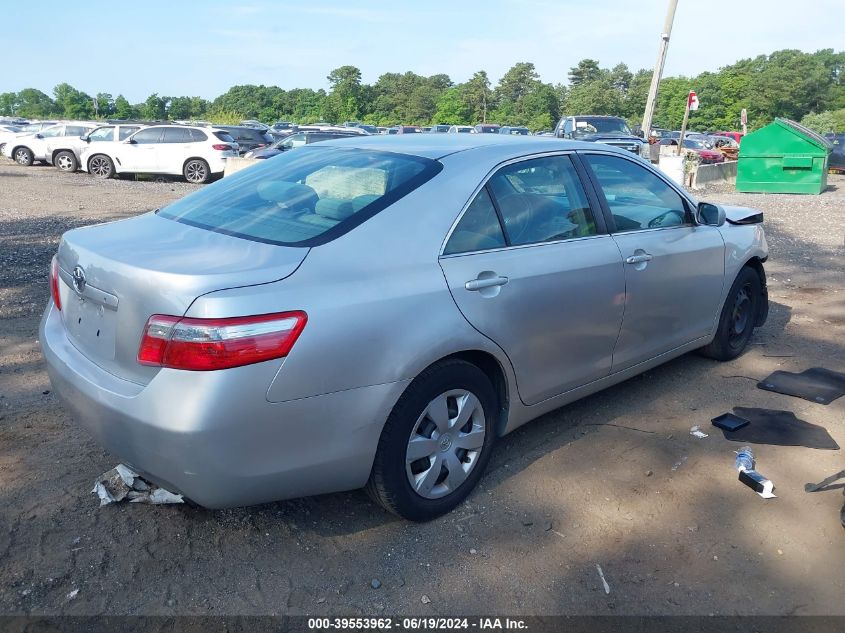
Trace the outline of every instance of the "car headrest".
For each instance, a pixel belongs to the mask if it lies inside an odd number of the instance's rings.
[[[315,206],[315,213],[320,216],[331,219],[341,221],[352,215],[356,210],[351,201],[332,198],[323,198],[318,201]]]
[[[304,207],[314,208],[317,202],[317,195],[313,188],[302,184],[285,181],[267,181],[257,184],[257,190],[258,194],[262,199],[276,203],[286,207]]]

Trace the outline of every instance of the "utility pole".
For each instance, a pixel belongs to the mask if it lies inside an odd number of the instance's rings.
[[[660,80],[662,76],[677,5],[679,0],[670,0],[662,33],[655,67],[651,83],[642,124],[645,139],[647,140],[650,134],[652,127],[652,122]]]

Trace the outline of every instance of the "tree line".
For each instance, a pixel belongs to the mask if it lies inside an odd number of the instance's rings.
[[[652,70],[631,71],[624,62],[604,69],[597,60],[584,59],[569,70],[567,83],[544,83],[531,62],[519,62],[509,69],[494,87],[486,71],[480,70],[464,83],[454,83],[446,73],[425,77],[412,72],[383,74],[372,84],[363,83],[360,69],[346,64],[328,73],[329,90],[297,88],[286,90],[276,86],[237,85],[211,101],[199,97],[150,95],[144,102],[132,104],[123,96],[102,92],[92,96],[64,82],[55,86],[52,97],[34,88],[0,94],[0,115],[33,118],[63,117],[69,119],[107,118],[161,120],[209,120],[219,123],[234,123],[242,119],[256,119],[269,123],[284,119],[295,123],[359,121],[376,125],[474,124],[484,122],[526,126],[534,130],[551,129],[563,114],[604,114],[622,116],[633,126],[642,120]],[[747,109],[749,126],[753,130],[780,116],[806,122],[821,132],[845,130],[845,53],[826,49],[809,54],[798,50],[783,50],[741,61],[694,77],[665,77],[661,82],[654,120],[655,127],[679,129],[689,89],[697,92],[702,107],[691,115],[690,129],[738,129],[741,110]]]

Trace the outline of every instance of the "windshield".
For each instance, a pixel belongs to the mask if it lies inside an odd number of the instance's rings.
[[[585,117],[575,119],[575,128],[573,132],[574,137],[578,137],[596,134],[607,134],[630,135],[632,134],[626,123],[621,119],[613,117]]]
[[[442,166],[435,161],[414,156],[364,150],[306,146],[295,152],[288,152],[219,181],[164,207],[158,212],[160,216],[201,228],[255,241],[285,246],[314,246],[328,242],[345,233],[415,189],[438,173]]]
[[[701,150],[706,149],[705,145],[701,142],[693,139],[685,138],[684,141],[684,146],[685,148]]]

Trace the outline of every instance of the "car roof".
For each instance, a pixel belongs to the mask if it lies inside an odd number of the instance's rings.
[[[571,149],[594,149],[607,150],[626,155],[632,153],[609,145],[578,141],[564,140],[552,137],[543,137],[482,134],[473,134],[431,135],[418,134],[414,135],[381,135],[359,136],[321,142],[321,146],[351,147],[376,151],[386,151],[419,156],[436,160],[455,153],[485,148],[502,160],[535,152],[556,151]]]

